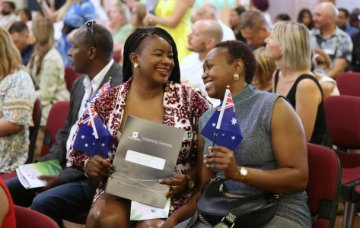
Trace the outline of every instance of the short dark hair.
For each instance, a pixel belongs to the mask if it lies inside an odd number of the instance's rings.
[[[29,31],[29,29],[26,23],[22,21],[17,21],[15,22],[9,27],[8,31],[10,34],[17,33],[22,33],[26,31]]]
[[[241,14],[240,18],[239,28],[242,30],[248,28],[252,29],[250,30],[258,31],[263,27],[269,28],[269,26],[266,20],[261,12],[257,10],[247,10]]]
[[[349,18],[350,16],[350,12],[345,8],[339,8],[338,11],[340,11],[344,12],[346,18]]]
[[[158,27],[147,27],[145,28],[138,28],[131,34],[129,36],[125,42],[124,46],[123,59],[123,82],[126,82],[132,75],[132,64],[130,60],[130,54],[137,51],[138,47],[140,46],[144,39],[148,37],[157,36],[162,38],[166,40],[170,45],[172,47],[174,64],[174,68],[168,80],[178,83],[180,82],[180,70],[179,66],[178,53],[176,45],[173,39],[169,33],[163,29]]]
[[[86,30],[85,40],[85,44],[90,47],[90,46],[94,46],[94,42],[95,40],[97,50],[102,50],[98,52],[98,53],[106,58],[112,58],[113,52],[113,39],[112,35],[108,29],[101,25],[93,23],[93,31],[94,41],[91,34],[91,31],[87,28],[86,24],[82,26],[81,30],[82,29]]]
[[[219,43],[215,45],[215,48],[222,48],[226,49],[228,62],[231,63],[238,59],[240,59],[243,61],[245,69],[245,79],[246,83],[250,84],[252,81],[256,68],[256,60],[252,51],[247,44],[241,41],[235,40],[227,40],[229,41],[224,41]]]
[[[243,5],[239,5],[234,8],[232,9],[239,15],[240,15],[244,12],[246,11],[245,7],[241,6]]]
[[[16,9],[16,4],[14,2],[10,1],[3,1],[3,4],[8,4],[13,11]]]
[[[276,18],[277,19],[281,21],[291,21],[291,17],[287,14],[285,13],[281,13],[277,15]]]

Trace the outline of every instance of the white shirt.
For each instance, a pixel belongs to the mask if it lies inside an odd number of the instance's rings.
[[[214,106],[216,106],[220,104],[220,100],[218,99],[210,98],[207,94],[202,78],[203,70],[203,61],[200,60],[199,55],[198,53],[191,53],[183,59],[180,65],[181,79],[181,81],[188,81],[188,83],[196,88],[200,89],[200,90],[213,105]]]
[[[13,14],[5,15],[0,15],[0,27],[5,28],[3,29],[8,30],[11,25],[18,20],[18,16],[16,16],[16,15],[12,13]]]
[[[66,142],[67,158],[68,156],[68,152],[73,141],[74,135],[75,135],[79,119],[84,112],[85,110],[85,104],[90,101],[89,100],[92,95],[98,90],[100,85],[113,63],[113,59],[111,59],[111,61],[91,80],[87,75],[83,81],[84,89],[85,87],[85,92],[79,109],[78,116],[77,120],[71,128],[69,135]]]
[[[232,40],[236,40],[235,35],[232,29],[223,23],[222,21],[218,20],[218,22],[220,25],[222,29],[223,34],[222,41]]]

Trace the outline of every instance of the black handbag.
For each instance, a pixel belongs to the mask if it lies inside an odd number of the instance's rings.
[[[246,196],[231,195],[226,193],[224,182],[224,179],[214,178],[209,181],[204,187],[200,196],[197,201],[197,208],[199,216],[200,216],[210,224],[215,227],[258,227],[264,225],[272,219],[276,213],[279,195],[271,193],[265,193],[256,195]]]

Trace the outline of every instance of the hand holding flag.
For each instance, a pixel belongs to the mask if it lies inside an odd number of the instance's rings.
[[[226,89],[224,97],[221,106],[217,107],[215,111],[201,132],[201,134],[210,140],[217,145],[224,146],[232,150],[234,150],[240,144],[242,140],[242,136],[238,119],[237,118],[234,105],[231,94],[229,89]]]

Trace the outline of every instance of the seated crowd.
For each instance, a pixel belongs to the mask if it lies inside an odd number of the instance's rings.
[[[224,181],[224,186],[230,195],[256,195],[268,192],[279,195],[276,212],[260,225],[267,227],[312,227],[306,189],[309,177],[307,154],[307,142],[331,147],[331,137],[327,131],[324,101],[330,96],[340,96],[335,77],[346,71],[360,72],[360,10],[337,9],[333,3],[326,1],[319,3],[313,11],[302,9],[294,22],[286,12],[277,16],[274,25],[268,12],[269,1],[250,0],[249,8],[239,5],[230,10],[229,23],[224,23],[219,17],[219,10],[214,4],[206,2],[196,7],[195,0],[130,1],[118,1],[106,12],[102,6],[91,0],[75,0],[53,1],[37,0],[36,7],[29,3],[26,9],[17,10],[13,1],[1,1],[0,28],[0,175],[13,172],[27,161],[29,149],[29,128],[34,125],[32,117],[34,103],[37,98],[41,105],[41,117],[34,162],[58,159],[62,168],[60,174],[38,176],[46,183],[44,187],[32,189],[25,188],[17,175],[0,181],[0,227],[16,227],[14,204],[32,209],[46,215],[55,221],[59,227],[64,227],[63,220],[76,221],[92,227],[212,227],[221,222],[210,220],[198,210],[196,203],[208,181],[218,177]],[[133,116],[185,130],[173,175],[156,181],[169,187],[165,197],[171,197],[168,217],[130,221],[132,201],[106,192],[107,183],[114,170],[113,161],[128,116]],[[214,115],[225,107],[235,111],[233,125],[239,126],[242,139],[232,148],[217,142],[218,131],[214,141],[203,133]],[[96,129],[93,116],[100,119],[109,133],[111,143],[104,156],[97,149],[95,154],[78,148],[76,142],[84,122]],[[49,113],[53,105],[60,101],[70,102],[63,128],[59,130],[48,154],[40,154],[47,124],[51,124]],[[66,86],[65,68],[70,68],[81,75],[72,84],[70,92]],[[232,93],[230,99],[223,95]]]

